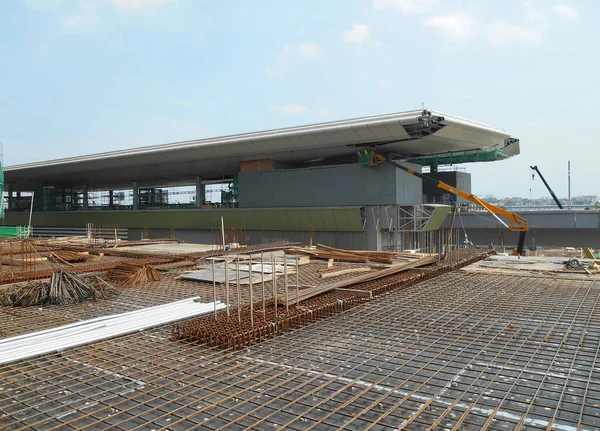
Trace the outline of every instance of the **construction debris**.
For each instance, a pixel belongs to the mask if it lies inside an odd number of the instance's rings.
[[[72,304],[91,300],[106,299],[118,294],[117,289],[109,283],[98,277],[85,280],[71,272],[63,270],[53,273],[49,282],[28,282],[24,284],[15,284],[0,289],[0,305],[16,307],[21,306],[36,306],[46,304],[54,304],[59,305]]]
[[[596,278],[600,277],[600,267],[596,262],[596,260],[574,257],[565,258],[561,256],[531,256],[524,258],[518,258],[514,256],[499,255],[492,256],[477,264],[464,268],[464,271],[474,272],[512,274],[523,276],[583,278]]]
[[[143,283],[161,280],[161,274],[151,265],[140,265],[135,262],[123,262],[110,269],[104,276],[104,278],[116,282],[121,286],[128,286]]]

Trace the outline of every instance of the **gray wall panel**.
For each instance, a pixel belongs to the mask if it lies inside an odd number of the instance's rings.
[[[551,210],[549,211],[519,211],[518,214],[527,220],[530,230],[526,236],[526,246],[531,248],[535,239],[536,246],[567,246],[600,248],[600,211],[587,211]],[[463,235],[462,229],[463,223],[470,240],[479,245],[499,244],[498,229],[499,223],[491,215],[483,213],[463,213],[455,222],[455,227],[461,231],[461,239]],[[501,231],[505,246],[516,245],[519,232],[512,232],[503,227]],[[446,229],[451,221],[449,216],[442,226]]]
[[[423,190],[422,180],[399,169],[396,168],[396,201],[392,202],[381,202],[381,204],[389,204],[391,203],[403,205],[415,205],[423,203],[423,197],[422,188]],[[418,172],[421,172],[421,166],[409,163],[403,163],[402,165],[410,168]],[[385,166],[393,168],[390,164]],[[380,166],[376,169],[379,169],[383,166]]]
[[[421,180],[405,173],[388,164],[382,164],[375,168],[368,168],[355,164],[348,164],[301,169],[258,172],[239,172],[239,207],[245,208],[289,207],[375,205],[396,204],[414,204],[421,203]],[[411,168],[420,171],[420,166],[410,164]]]
[[[448,172],[434,172],[426,174],[429,177],[435,180],[444,182],[459,189],[468,193],[471,193],[471,174],[469,173],[456,171],[452,171]],[[439,188],[434,184],[427,182],[423,183],[423,192],[426,196],[426,203],[438,203],[449,204],[453,195]],[[456,198],[456,202],[467,203],[468,201],[462,198]]]
[[[553,211],[520,211],[516,213],[527,220],[530,228],[542,228],[546,229],[555,228],[598,228],[600,225],[600,211],[564,211],[557,210]],[[461,212],[455,223],[455,227],[461,226],[461,219],[464,224],[465,228],[495,228],[499,223],[492,215],[482,212],[475,213]],[[449,216],[443,224],[444,229],[448,227],[450,222]],[[508,224],[508,220],[502,219]]]
[[[526,238],[525,245],[528,249],[533,247],[534,241],[536,246],[560,246],[585,247],[600,248],[600,229],[583,228],[577,229],[552,229],[534,228],[527,233]],[[471,229],[467,231],[469,239],[476,245],[488,245],[491,243],[498,244],[498,229]],[[508,247],[512,247],[516,246],[518,238],[518,233],[503,229],[502,234],[504,245]],[[464,238],[461,228],[461,242]]]
[[[597,214],[585,213],[577,213],[575,219],[575,226],[578,228],[598,228],[598,224],[599,222]]]

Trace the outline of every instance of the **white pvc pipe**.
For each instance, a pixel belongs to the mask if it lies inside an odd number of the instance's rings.
[[[136,315],[153,311],[159,311],[164,308],[168,308],[195,301],[201,298],[197,296],[152,307],[143,308],[125,313],[103,316],[91,319],[80,321],[65,325],[31,333],[8,338],[4,339],[0,339],[0,348],[4,342],[5,343],[22,338],[28,338],[35,335],[39,335],[63,330],[64,329],[89,324],[93,322],[98,322],[112,319],[120,317],[127,318],[135,317]]]
[[[218,301],[214,303],[203,303],[195,302],[196,297],[180,301],[121,314],[96,318],[59,327],[0,340],[0,365],[59,351],[111,338],[120,336],[207,313],[216,309],[223,309],[226,305]]]
[[[133,326],[121,324],[115,327],[108,327],[104,324],[88,333],[85,333],[75,337],[66,336],[59,340],[53,338],[45,340],[36,340],[34,344],[27,346],[22,346],[2,353],[2,359],[0,359],[0,364],[11,362],[45,354],[63,350],[127,334],[171,322],[175,320],[183,319],[212,311],[212,305],[207,308],[197,309],[192,311],[188,310],[184,313],[174,318],[161,316],[161,319],[145,320]]]

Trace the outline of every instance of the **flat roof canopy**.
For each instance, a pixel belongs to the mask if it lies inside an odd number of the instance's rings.
[[[135,180],[141,188],[193,184],[197,175],[206,181],[230,178],[239,171],[239,161],[269,159],[293,167],[299,167],[317,159],[334,161],[353,158],[361,148],[376,147],[383,153],[394,153],[402,157],[481,149],[496,146],[501,149],[514,140],[509,134],[486,125],[434,111],[417,110],[405,112],[228,136],[180,142],[5,167],[5,188],[17,191],[30,191],[44,186],[67,187],[81,187],[85,184],[90,189],[130,189]],[[513,145],[513,154],[518,153],[518,145]]]

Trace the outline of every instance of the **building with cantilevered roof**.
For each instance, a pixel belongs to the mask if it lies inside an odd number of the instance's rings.
[[[464,163],[500,160],[519,154],[519,140],[507,133],[483,124],[435,111],[418,110],[398,113],[145,147],[6,167],[4,171],[8,206],[5,224],[26,224],[33,191],[32,224],[37,234],[80,232],[89,223],[100,225],[119,225],[128,238],[139,238],[142,231],[151,236],[165,236],[169,233],[198,242],[210,242],[222,216],[225,225],[243,228],[246,242],[257,243],[280,239],[305,240],[308,231],[314,231],[316,240],[327,239],[328,243],[348,248],[381,248],[392,241],[390,233],[403,228],[423,232],[437,228],[447,213],[452,198],[422,184],[421,180],[389,165],[369,167],[357,162],[372,149],[406,165],[465,190],[470,191],[470,174],[457,170],[441,171],[437,167]],[[174,202],[167,189],[187,186],[193,197],[187,202]],[[228,186],[218,201],[206,199],[206,187],[224,183]],[[401,214],[421,214],[408,228]]]

